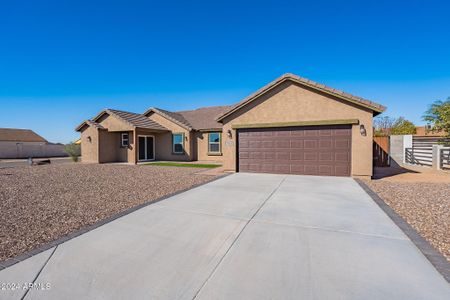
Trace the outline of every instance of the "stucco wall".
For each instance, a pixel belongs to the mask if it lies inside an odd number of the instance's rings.
[[[194,136],[195,136],[196,145],[197,149],[197,158],[198,160],[211,161],[223,161],[223,155],[219,155],[213,154],[215,155],[208,154],[208,132],[196,132]],[[223,144],[222,142],[222,146],[223,148]],[[223,141],[223,136],[222,139]]]
[[[400,167],[404,165],[404,145],[403,140],[404,136],[402,135],[392,135],[394,136],[390,136],[389,140],[390,144],[389,146],[390,154],[389,152],[390,158],[390,163],[391,167]]]
[[[163,133],[155,134],[156,140],[155,151],[157,160],[178,160],[185,161],[194,160],[196,157],[194,141],[193,134],[188,130],[178,125],[155,113],[154,113],[149,116],[149,118],[167,128],[172,131]],[[185,137],[184,144],[185,154],[172,154],[172,133],[184,133]]]
[[[112,116],[105,114],[98,121],[97,119],[97,123],[101,124],[104,128],[107,128],[109,132],[116,131],[131,131],[135,128],[129,124],[117,118],[112,115]]]
[[[34,158],[53,157],[60,157],[67,156],[67,153],[64,152],[64,145],[60,144],[54,144],[39,142],[26,142],[4,141],[0,141],[0,159],[12,159],[34,157]]]
[[[93,127],[85,126],[81,133],[81,150],[82,162],[87,163],[99,163],[99,130]]]
[[[121,146],[121,132],[109,132],[104,130],[100,132],[100,163],[113,162],[125,162],[134,163],[133,156],[133,152],[130,148],[134,147],[133,138],[133,132],[129,132],[129,138],[130,146],[127,148]]]
[[[232,137],[223,136],[222,144],[223,146],[222,150],[224,159],[224,167],[229,170],[235,170],[236,166],[236,130],[232,129],[232,125],[243,124],[268,123],[291,122],[325,120],[348,119],[358,119],[362,125],[366,128],[367,136],[361,136],[359,125],[352,125],[352,176],[372,176],[372,113],[369,109],[360,108],[352,104],[325,94],[318,93],[309,89],[290,82],[286,82],[263,95],[244,108],[238,111],[224,119],[223,133],[232,130]]]

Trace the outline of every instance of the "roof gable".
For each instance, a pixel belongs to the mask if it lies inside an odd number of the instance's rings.
[[[218,129],[222,128],[223,124],[222,124],[216,120],[217,116],[218,116],[231,108],[231,106],[214,106],[210,107],[206,107],[193,110],[185,111],[181,111],[175,112],[182,116],[186,120],[187,120],[192,127],[197,130]]]
[[[0,128],[0,141],[24,142],[46,142],[48,141],[33,131],[28,129],[3,128]]]
[[[163,130],[168,130],[165,127],[141,114],[138,114],[124,111],[109,109],[105,110],[110,114],[120,119],[133,127],[150,129]]]
[[[117,119],[127,126],[134,128],[141,128],[155,130],[167,131],[168,129],[164,127],[158,123],[152,120],[141,114],[139,114],[123,111],[111,109],[106,109],[101,112],[95,117],[91,120],[87,120],[79,125],[75,130],[80,132],[84,126],[92,126],[98,129],[106,129],[99,123],[102,118],[106,115],[111,116]]]
[[[353,104],[372,110],[374,114],[378,114],[384,111],[385,107],[379,104],[357,96],[338,90],[296,75],[288,73],[283,75],[244,99],[220,115],[216,120],[219,122],[228,116],[252,102],[256,99],[270,91],[274,88],[287,81],[290,81],[309,88],[313,90],[327,94],[336,97]]]
[[[175,112],[172,112],[158,108],[153,107],[149,109],[142,115],[147,116],[148,116],[152,113],[155,113],[176,124],[190,131],[194,129],[191,125],[182,115]]]
[[[152,113],[156,113],[162,116],[168,120],[188,130],[197,130],[218,129],[222,128],[223,125],[219,122],[216,121],[216,117],[231,108],[231,106],[212,106],[210,107],[206,107],[200,108],[193,110],[179,111],[173,112],[165,110],[158,108],[151,108],[143,114],[147,116]]]

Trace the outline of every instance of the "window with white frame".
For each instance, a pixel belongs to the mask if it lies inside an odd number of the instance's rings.
[[[184,152],[184,134],[182,133],[176,133],[172,135],[172,149],[173,153],[178,154],[183,154]]]
[[[208,138],[208,153],[210,153],[214,154],[221,153],[221,133],[219,132],[210,132]]]
[[[122,133],[121,136],[121,146],[124,147],[128,147],[129,145],[129,133]]]

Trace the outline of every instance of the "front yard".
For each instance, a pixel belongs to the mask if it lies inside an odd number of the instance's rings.
[[[166,195],[212,180],[214,176],[197,174],[203,169],[183,167],[112,165],[64,164],[32,167],[0,168],[0,261],[13,257],[68,234],[81,228],[107,218],[127,209],[146,202],[152,201]]]
[[[450,174],[441,172],[433,171],[423,168],[415,168],[410,171],[406,170],[402,173],[394,175],[392,174],[381,174],[381,178],[365,182],[369,187],[378,194],[381,198],[416,230],[421,235],[427,240],[450,261]]]

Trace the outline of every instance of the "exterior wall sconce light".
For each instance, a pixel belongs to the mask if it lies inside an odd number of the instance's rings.
[[[88,142],[90,142],[91,144],[92,140],[91,136],[88,136],[87,138]]]
[[[232,131],[229,129],[227,132],[227,136],[228,138],[232,138]]]
[[[361,124],[360,127],[360,132],[362,136],[366,136],[367,133],[365,128],[364,125]]]

